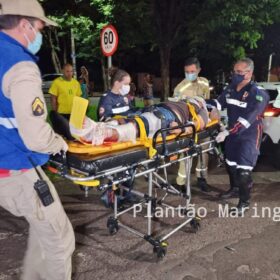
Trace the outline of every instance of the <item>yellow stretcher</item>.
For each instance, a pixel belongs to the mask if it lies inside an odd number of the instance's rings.
[[[106,143],[100,146],[85,145],[76,141],[68,142],[69,150],[66,154],[53,156],[50,161],[50,170],[84,187],[87,196],[90,187],[94,187],[102,191],[106,191],[110,190],[115,194],[121,189],[132,193],[140,198],[140,202],[120,211],[118,205],[119,201],[117,195],[114,195],[113,207],[114,209],[114,215],[108,218],[107,226],[111,234],[116,233],[120,226],[149,242],[153,246],[154,250],[158,257],[163,257],[166,253],[167,239],[185,225],[189,224],[197,231],[200,222],[198,217],[192,218],[186,217],[181,224],[175,227],[172,231],[161,237],[156,237],[152,235],[152,220],[154,205],[159,204],[166,207],[175,207],[164,202],[169,195],[175,195],[185,199],[185,211],[187,212],[191,199],[190,180],[190,173],[193,158],[198,156],[202,161],[202,154],[214,150],[215,146],[214,135],[216,135],[219,129],[219,123],[216,121],[209,123],[205,129],[197,132],[193,123],[188,123],[180,127],[182,130],[187,127],[192,127],[192,134],[168,135],[165,140],[164,136],[173,129],[167,128],[159,130],[152,139],[148,138],[141,120],[136,118],[140,129],[140,136],[135,143],[130,142],[120,143]],[[142,233],[126,225],[120,221],[120,216],[126,214],[141,204],[147,204],[148,213],[147,218],[148,228],[146,233]],[[167,173],[166,168],[175,163],[185,161],[187,179],[184,192],[178,190],[170,184]],[[143,193],[132,188],[134,180],[140,176],[144,176],[148,178],[147,187],[147,192]],[[163,190],[165,194],[161,197],[155,197],[153,194],[154,187]],[[83,116],[75,119],[69,120],[77,127],[81,127]],[[79,105],[74,114],[80,114],[85,115],[85,102],[83,106]],[[160,175],[159,170],[163,170],[164,176]]]
[[[106,143],[99,146],[85,145],[85,143],[75,142],[69,142],[69,152],[77,154],[90,154],[94,155],[107,154],[113,152],[120,151],[132,148],[143,146],[149,149],[149,156],[152,157],[157,153],[153,146],[154,139],[148,138],[145,129],[144,124],[140,118],[136,116],[134,118],[137,122],[140,129],[140,136],[135,143],[130,142],[114,143]],[[82,128],[84,118],[86,114],[86,110],[88,105],[88,100],[79,97],[75,97],[74,99],[72,111],[70,119],[70,124],[76,128]],[[167,141],[171,141],[177,138],[178,140],[178,136],[170,134],[166,138]],[[192,106],[188,104],[190,112],[192,112],[193,118],[196,119],[197,117]],[[207,124],[206,129],[218,123],[218,121],[214,121]],[[162,142],[162,137],[156,137],[156,141],[159,143]],[[196,143],[198,135],[194,133]],[[181,137],[187,136],[182,134]],[[195,129],[199,130],[199,127]]]

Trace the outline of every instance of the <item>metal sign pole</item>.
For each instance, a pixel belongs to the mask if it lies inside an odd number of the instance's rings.
[[[270,82],[270,74],[272,62],[272,58],[274,54],[275,56],[275,53],[271,53],[269,57],[268,67],[267,82]]]
[[[108,56],[108,89],[112,88],[111,87],[110,85],[111,79],[111,78],[109,74],[109,70],[112,66],[112,56]]]
[[[71,27],[71,52],[72,62],[74,74],[74,78],[77,78],[76,60],[75,45],[75,43],[73,31]]]
[[[111,68],[112,66],[112,56],[108,56],[108,68]]]

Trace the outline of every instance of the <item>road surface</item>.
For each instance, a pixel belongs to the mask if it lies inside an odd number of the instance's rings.
[[[151,245],[121,228],[116,235],[111,236],[106,228],[107,218],[111,215],[111,210],[104,207],[100,199],[100,193],[92,191],[86,199],[79,188],[64,180],[58,179],[55,183],[67,213],[75,229],[76,241],[76,250],[73,257],[73,279],[77,280],[110,279],[143,279],[147,280],[164,279],[196,280],[200,279],[211,280],[236,280],[241,279],[280,280],[280,240],[279,236],[280,228],[279,222],[280,218],[280,173],[264,160],[261,160],[254,172],[254,186],[252,196],[251,210],[242,218],[222,217],[219,209],[225,206],[225,202],[220,201],[218,197],[219,192],[228,188],[228,178],[224,169],[212,166],[208,182],[212,187],[212,191],[206,194],[193,187],[192,192],[192,202],[197,207],[204,207],[207,211],[207,216],[201,220],[201,227],[197,233],[192,233],[189,224],[168,239],[167,255],[160,262],[153,252]],[[23,219],[15,217],[0,208],[0,280],[6,280],[19,279],[20,271],[26,245],[28,230],[27,224]],[[153,228],[154,233],[167,232],[179,219],[165,218],[154,223]],[[146,220],[142,218],[140,214],[135,218],[128,214],[122,220],[142,230],[147,229]],[[172,181],[176,173],[176,166],[169,171]],[[138,182],[138,188],[145,190],[145,180]],[[231,199],[227,202],[231,205],[237,204],[237,199]]]

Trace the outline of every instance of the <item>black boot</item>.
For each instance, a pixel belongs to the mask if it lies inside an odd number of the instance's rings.
[[[206,180],[205,178],[199,178],[201,177],[197,178],[197,185],[201,190],[201,191],[205,192],[209,192],[212,190],[210,190]]]
[[[176,183],[172,184],[172,186],[177,190],[182,193],[186,193],[186,186],[184,185],[179,185]]]
[[[236,186],[237,176],[237,171],[236,166],[231,166],[227,164],[226,165],[226,169],[229,175],[230,187],[230,189],[220,195],[220,198],[224,199],[235,198],[239,197],[239,189],[237,185]]]
[[[225,199],[234,198],[238,198],[239,196],[239,189],[235,187],[233,188],[231,188],[225,192],[220,195],[220,198]]]
[[[241,169],[237,169],[237,184],[239,187],[239,195],[240,201],[245,202],[249,201],[250,199],[250,194],[252,183],[253,182],[251,176],[252,172],[247,170]]]
[[[249,210],[249,203],[250,205],[249,201],[245,201],[239,200],[239,201],[236,207],[232,208],[231,208],[230,212],[234,212],[235,213],[239,216],[243,216],[245,212]]]

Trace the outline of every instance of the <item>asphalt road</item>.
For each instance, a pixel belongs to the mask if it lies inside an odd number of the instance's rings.
[[[110,235],[106,227],[107,220],[111,213],[110,209],[105,208],[100,200],[100,193],[92,190],[86,199],[80,189],[69,182],[61,179],[54,181],[75,230],[76,240],[76,250],[73,257],[73,279],[77,280],[110,279],[149,279],[216,280],[232,280],[247,279],[276,280],[280,279],[280,240],[279,236],[280,204],[280,172],[274,169],[266,159],[261,159],[253,175],[255,181],[252,194],[251,208],[243,218],[223,217],[219,210],[227,204],[233,205],[237,204],[237,198],[222,202],[217,195],[228,187],[228,179],[223,168],[215,168],[215,161],[212,161],[209,180],[212,189],[211,193],[202,193],[194,186],[192,190],[192,203],[197,207],[205,207],[207,211],[207,216],[201,220],[201,226],[197,233],[193,233],[189,224],[168,239],[167,254],[162,260],[158,260],[151,245],[142,239],[121,228],[114,236]],[[0,207],[0,280],[19,279],[21,265],[26,245],[28,229],[27,224],[23,219],[14,217]],[[153,223],[153,233],[159,235],[167,232],[181,219],[177,218],[164,218]],[[127,214],[120,219],[142,231],[146,230],[147,226],[146,221],[141,214],[134,219],[131,214]],[[143,179],[137,182],[137,188],[146,191],[146,183]],[[171,180],[175,179],[176,166],[168,171]]]

